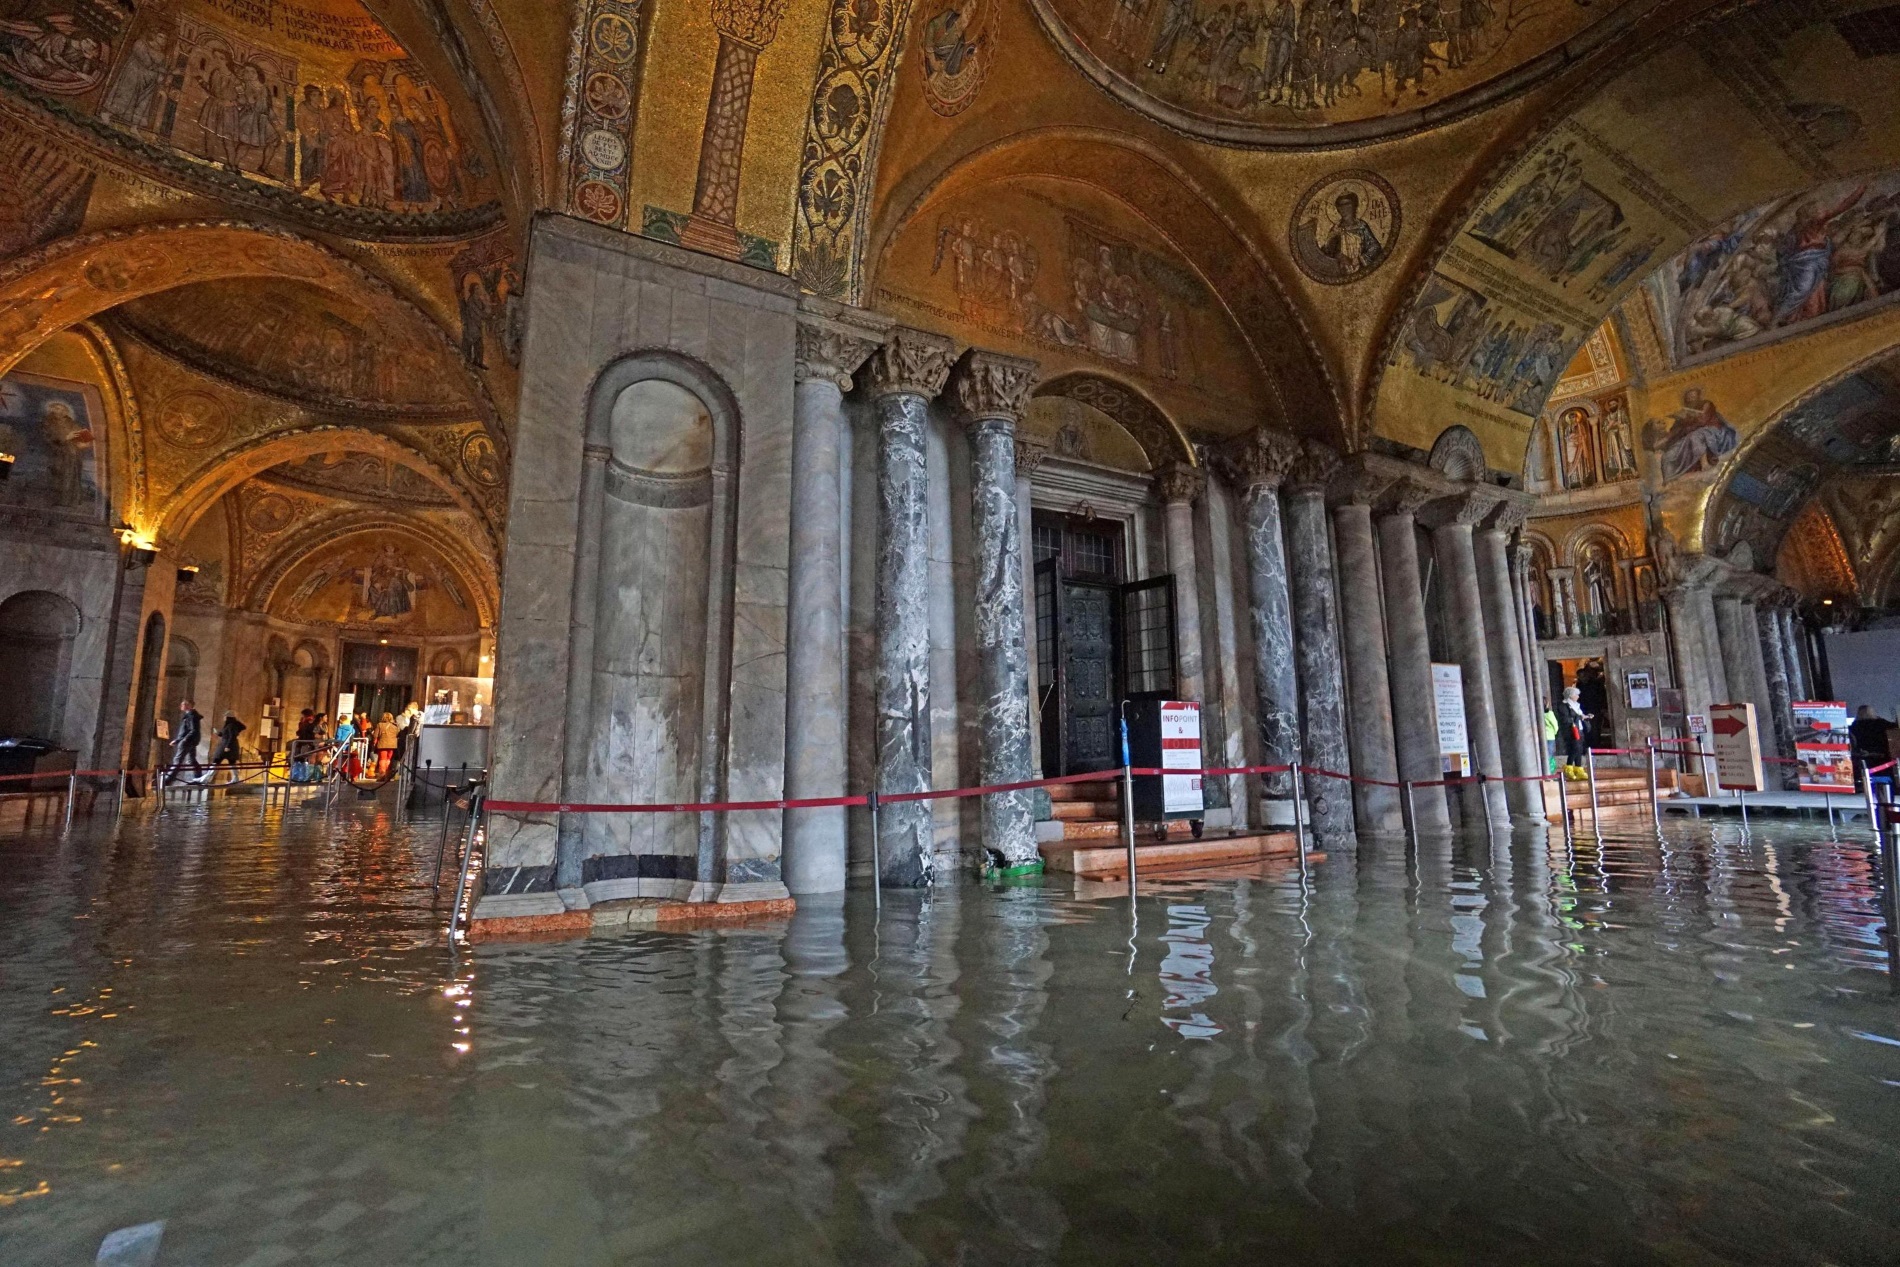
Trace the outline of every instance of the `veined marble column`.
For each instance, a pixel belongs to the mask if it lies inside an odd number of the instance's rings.
[[[1775,746],[1758,630],[1752,606],[1734,594],[1719,594],[1715,600],[1716,623],[1728,688],[1728,701],[1746,701],[1756,705],[1758,737],[1764,752],[1771,752]]]
[[[1798,700],[1809,700],[1813,698],[1813,688],[1806,651],[1805,632],[1791,602],[1779,610],[1782,627],[1783,648],[1788,660],[1791,691]]]
[[[1519,623],[1519,633],[1526,676],[1527,701],[1531,708],[1539,740],[1538,747],[1541,762],[1543,754],[1541,718],[1547,693],[1547,680],[1538,650],[1538,641],[1531,587],[1533,549],[1520,538],[1511,547],[1509,557]]]
[[[1299,760],[1299,710],[1285,548],[1281,523],[1279,487],[1298,451],[1296,442],[1284,434],[1260,430],[1249,437],[1230,454],[1235,483],[1244,491],[1250,625],[1254,644],[1257,717],[1263,764],[1289,765]],[[1283,800],[1291,795],[1290,774],[1265,775],[1265,795]]]
[[[1511,538],[1524,523],[1523,507],[1506,503],[1475,533],[1474,545],[1503,772],[1516,779],[1531,779],[1543,772],[1541,735],[1527,697],[1527,674],[1523,663],[1517,604],[1508,559]],[[1515,815],[1542,820],[1545,812],[1542,785],[1531,782],[1506,783],[1506,800]]]
[[[1339,465],[1338,456],[1323,446],[1309,441],[1288,471],[1286,502],[1290,584],[1295,632],[1295,657],[1301,694],[1303,764],[1344,774],[1350,772],[1331,542],[1325,500],[1326,489]],[[1304,783],[1315,833],[1327,837],[1350,836],[1354,830],[1352,784],[1340,779],[1309,775]]]
[[[1423,485],[1404,479],[1391,490],[1377,524],[1388,639],[1388,659],[1395,733],[1395,750],[1400,779],[1413,783],[1437,780],[1443,776],[1438,739],[1429,632],[1425,611],[1417,546],[1416,512],[1433,494]],[[1423,831],[1447,832],[1451,828],[1447,800],[1438,788],[1416,790],[1412,799],[1417,827]]]
[[[1394,718],[1387,659],[1386,620],[1381,601],[1378,562],[1373,533],[1371,505],[1388,481],[1364,471],[1355,471],[1343,485],[1340,501],[1333,508],[1333,533],[1337,557],[1341,639],[1343,647],[1352,773],[1359,777],[1395,783],[1399,778],[1394,739]],[[1356,821],[1362,830],[1391,833],[1404,830],[1398,789],[1361,783],[1353,786]]]
[[[1790,759],[1795,757],[1792,701],[1795,697],[1792,691],[1783,641],[1779,606],[1762,605],[1756,611],[1759,641],[1764,666],[1765,686],[1772,713],[1772,725],[1762,726],[1764,746],[1773,738],[1775,754]],[[1782,782],[1793,788],[1798,781],[1787,779],[1792,767],[1781,766]]]
[[[845,794],[845,654],[840,601],[844,547],[840,475],[845,430],[843,394],[851,388],[851,376],[876,348],[882,332],[842,320],[845,310],[826,304],[824,313],[809,310],[817,301],[808,299],[798,325],[791,466],[790,547],[787,602],[785,795],[789,799],[828,798]],[[843,891],[847,878],[846,812],[841,806],[784,811],[783,880],[793,895]]]
[[[929,577],[926,494],[926,440],[928,404],[946,383],[956,350],[949,339],[901,328],[871,356],[868,368],[879,428],[878,458],[879,526],[875,608],[877,647],[875,680],[878,793],[885,795],[928,790],[933,776],[930,700]],[[925,887],[933,880],[932,815],[929,801],[911,801],[882,806],[877,824],[882,883],[898,887]]]
[[[1503,773],[1487,641],[1488,637],[1473,538],[1473,526],[1493,512],[1498,502],[1494,494],[1476,490],[1455,496],[1440,507],[1433,533],[1434,552],[1445,583],[1445,610],[1452,651],[1460,665],[1469,745],[1476,773],[1486,776],[1487,782],[1461,785],[1460,792],[1467,827],[1475,826],[1488,815],[1493,824],[1508,820],[1509,808],[1500,783],[1490,782]]]
[[[1206,479],[1204,470],[1178,462],[1157,475],[1156,486],[1164,505],[1167,564],[1174,581],[1175,643],[1177,662],[1176,692],[1180,699],[1205,702],[1205,688],[1199,596],[1199,579],[1195,547],[1194,502],[1203,495]]]
[[[1039,374],[1036,362],[972,349],[958,365],[951,387],[967,422],[972,459],[972,524],[976,547],[975,624],[980,677],[979,758],[983,784],[1018,782],[1031,779],[1028,671],[1024,616],[1024,551],[1017,498],[1015,430]],[[985,795],[982,808],[982,842],[994,863],[1005,870],[1039,865],[1028,791]]]
[[[1023,569],[1023,599],[1029,708],[1031,775],[1039,776],[1044,767],[1041,749],[1041,684],[1039,667],[1033,524],[1033,475],[1051,448],[1046,440],[1019,433],[1015,437],[1015,496]],[[1034,804],[1038,794],[1032,792],[1031,799]]]

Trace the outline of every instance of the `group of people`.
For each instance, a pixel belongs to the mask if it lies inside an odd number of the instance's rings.
[[[289,776],[293,782],[319,782],[340,760],[342,773],[350,777],[387,778],[403,759],[421,726],[422,710],[412,702],[399,717],[387,711],[373,724],[366,713],[343,714],[332,723],[331,715],[306,708],[301,713],[288,750]],[[171,761],[162,774],[163,782],[208,784],[221,763],[230,766],[227,783],[239,781],[240,736],[248,727],[229,709],[215,734],[209,766],[200,763],[198,755],[203,738],[203,716],[190,699],[181,702],[179,718],[172,737]]]

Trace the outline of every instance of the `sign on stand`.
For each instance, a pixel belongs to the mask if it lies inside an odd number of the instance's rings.
[[[1803,792],[1853,793],[1858,790],[1855,782],[1847,705],[1842,701],[1795,701],[1792,706],[1795,723],[1795,748],[1799,771],[1799,787]]]
[[[1198,770],[1202,765],[1200,703],[1192,701],[1163,701],[1161,705],[1161,769]],[[1197,816],[1204,811],[1202,778],[1198,775],[1168,775],[1163,776],[1163,810],[1167,815],[1187,814]]]
[[[1763,791],[1764,783],[1754,704],[1743,702],[1712,704],[1709,711],[1709,728],[1713,741],[1718,784],[1721,789],[1754,792]]]
[[[1469,775],[1471,770],[1470,750],[1462,685],[1462,669],[1460,665],[1435,663],[1431,666],[1443,774],[1462,778]]]

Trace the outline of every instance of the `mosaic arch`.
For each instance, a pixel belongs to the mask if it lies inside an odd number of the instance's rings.
[[[405,516],[356,512],[311,524],[308,538],[285,548],[261,568],[241,605],[291,619],[371,626],[393,632],[467,633],[492,625],[498,601],[492,591],[493,564],[458,547],[452,535]]]
[[[1878,174],[1900,167],[1900,99],[1891,91],[1896,57],[1858,41],[1857,27],[1831,10],[1802,10],[1801,21],[1756,5],[1689,32],[1683,40],[1632,66],[1570,112],[1525,138],[1478,188],[1416,276],[1386,327],[1369,390],[1371,427],[1380,435],[1421,449],[1446,422],[1461,421],[1480,436],[1496,469],[1520,470],[1533,426],[1566,366],[1611,310],[1666,262],[1756,207],[1773,206],[1783,218],[1836,209],[1802,195],[1845,187],[1836,202],[1867,185],[1830,225],[1885,214]],[[1691,151],[1679,145],[1685,132],[1708,140]],[[1806,266],[1792,261],[1786,276],[1796,278]]]
[[[1598,48],[1634,23],[1654,0],[1584,5],[1537,0],[1496,0],[1430,6],[1381,0],[1030,0],[1036,15],[1050,37],[1083,73],[1122,103],[1190,136],[1223,144],[1286,147],[1343,145],[1430,127],[1523,91]]]

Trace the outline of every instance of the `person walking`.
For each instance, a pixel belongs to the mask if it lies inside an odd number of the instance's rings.
[[[193,700],[181,700],[179,721],[173,738],[171,762],[164,773],[163,783],[170,784],[178,781],[180,769],[189,764],[192,773],[191,782],[201,781],[203,769],[198,759],[198,749],[202,735],[202,715],[196,710]]]
[[[316,745],[316,716],[313,709],[306,708],[301,711],[290,753],[290,777],[293,782],[307,782],[310,776],[309,764]]]
[[[385,711],[373,729],[373,744],[376,760],[374,775],[379,779],[386,778],[394,761],[400,733],[390,712]]]
[[[238,737],[247,728],[233,711],[227,710],[218,732],[218,741],[210,761],[211,768],[207,776],[207,781],[215,775],[218,766],[222,763],[229,763],[230,769],[227,786],[239,781],[240,746]]]

